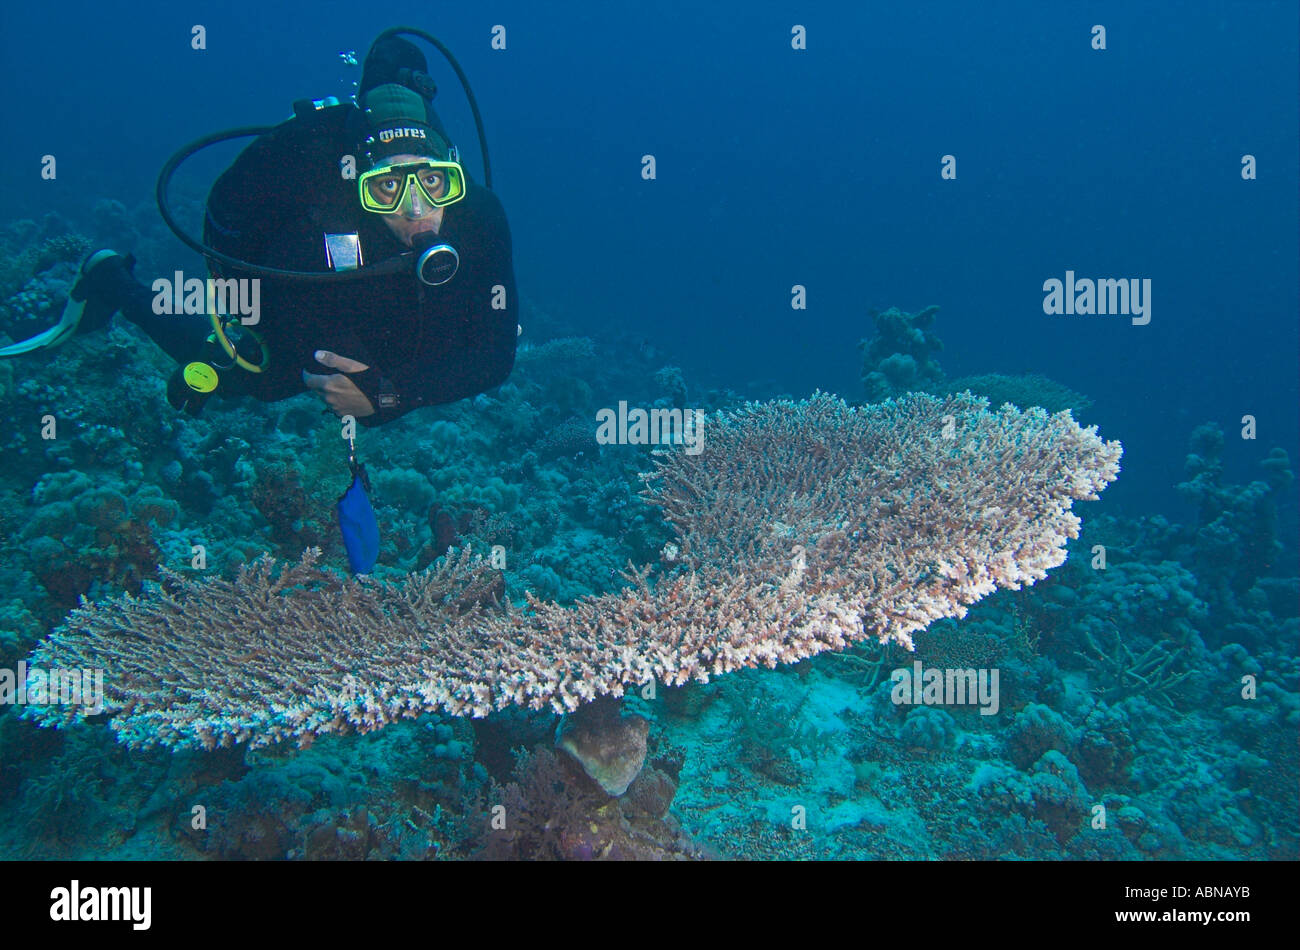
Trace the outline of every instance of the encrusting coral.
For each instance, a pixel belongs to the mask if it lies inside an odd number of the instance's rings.
[[[557,746],[567,752],[606,793],[616,797],[622,795],[640,772],[646,758],[649,721],[639,715],[621,716],[619,700],[603,697],[582,707],[574,714],[565,718],[562,730],[557,740]]]
[[[269,556],[241,569],[237,580],[191,579],[165,570],[165,582],[141,595],[79,606],[33,653],[35,668],[104,668],[104,703],[119,739],[132,746],[261,745],[329,733],[370,731],[429,709],[479,717],[511,705],[565,711],[650,681],[672,686],[758,665],[771,668],[868,638],[911,646],[911,634],[942,617],[964,616],[968,605],[997,589],[1036,582],[1065,560],[1065,542],[1079,534],[1073,501],[1093,498],[1118,475],[1121,446],[1077,425],[1068,414],[998,409],[973,396],[911,396],[857,409],[822,393],[808,400],[769,402],[707,417],[702,453],[662,449],[644,494],[678,532],[676,554],[665,574],[652,580],[650,568],[629,571],[630,586],[565,607],[529,596],[523,610],[504,602],[500,571],[464,552],[399,582],[345,580],[315,567],[313,553],[276,574]],[[81,714],[77,706],[28,705],[28,715],[58,725]]]
[[[943,350],[943,344],[931,330],[939,307],[930,306],[912,315],[893,307],[872,314],[876,333],[874,337],[860,341],[859,349],[863,350],[863,382],[869,401],[878,401],[913,391],[925,389],[942,381],[944,373],[933,354]]]
[[[1069,409],[1073,415],[1081,415],[1093,405],[1090,398],[1040,374],[1011,375],[993,373],[962,377],[928,389],[936,394],[966,391],[987,398],[994,407],[1008,402],[1020,408],[1038,406],[1049,412],[1057,412]]]

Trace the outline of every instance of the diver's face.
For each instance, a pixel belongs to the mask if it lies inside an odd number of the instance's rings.
[[[412,189],[399,212],[381,215],[391,233],[402,243],[408,247],[412,246],[414,237],[421,233],[437,234],[441,226],[444,209],[430,205],[419,192],[419,189]],[[398,154],[385,160],[394,163],[418,161],[424,156],[408,154]]]

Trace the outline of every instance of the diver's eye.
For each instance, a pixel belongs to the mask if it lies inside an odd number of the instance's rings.
[[[376,198],[391,197],[397,194],[401,186],[401,179],[396,176],[379,176],[367,180],[367,188]]]
[[[437,196],[443,189],[445,185],[445,179],[443,174],[437,171],[429,170],[420,174],[420,180],[422,185],[431,196]]]
[[[372,201],[383,207],[391,207],[399,200],[404,182],[399,176],[387,175],[369,179],[366,183],[366,187]]]

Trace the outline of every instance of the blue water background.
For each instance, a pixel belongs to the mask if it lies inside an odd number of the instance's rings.
[[[360,73],[339,61],[339,50],[364,51],[380,28],[404,22],[432,31],[455,51],[474,85],[489,133],[496,187],[511,217],[520,291],[592,328],[625,330],[665,349],[694,382],[760,395],[828,390],[860,398],[858,339],[870,335],[869,307],[937,305],[947,373],[1041,371],[1094,398],[1087,420],[1126,444],[1125,475],[1106,497],[1129,510],[1172,509],[1190,429],[1212,419],[1233,435],[1246,413],[1258,417],[1260,449],[1225,453],[1228,478],[1248,481],[1267,446],[1300,444],[1297,240],[1297,7],[1293,2],[1040,4],[1031,2],[879,4],[742,3],[619,5],[506,2],[463,6],[416,3],[148,3],[118,6],[84,2],[8,5],[0,16],[0,68],[6,95],[0,217],[83,211],[101,197],[148,201],[159,165],[182,143],[222,127],[279,122],[299,97],[346,93]],[[1072,269],[1080,276],[1151,278],[1152,323],[1136,328],[1124,317],[1044,316],[1042,282]],[[441,115],[477,170],[472,124],[453,74],[434,59]],[[232,148],[186,168],[195,189],[235,154]],[[58,180],[39,179],[41,155],[58,157]],[[1257,156],[1259,180],[1241,180],[1241,155]],[[807,26],[808,50],[790,50],[792,24]],[[792,285],[807,287],[808,311],[790,310]],[[207,51],[190,49],[191,25],[207,27]],[[957,156],[957,180],[940,180],[942,155]],[[657,180],[641,180],[641,155],[656,156]],[[1090,49],[1090,28],[1105,25],[1108,49]],[[492,25],[506,26],[507,50],[490,48]]]

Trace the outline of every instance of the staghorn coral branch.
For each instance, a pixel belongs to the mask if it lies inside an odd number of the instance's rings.
[[[1121,446],[1078,426],[1069,415],[989,407],[969,393],[941,398],[919,395],[856,409],[819,393],[807,401],[751,404],[713,419],[703,453],[665,452],[643,477],[645,499],[660,508],[677,532],[683,562],[662,577],[631,566],[626,589],[564,607],[528,596],[522,610],[504,603],[502,577],[485,562],[462,552],[398,583],[342,579],[317,567],[318,550],[281,569],[266,555],[241,569],[235,581],[192,579],[164,570],[164,582],[140,595],[80,606],[35,650],[31,664],[46,668],[103,668],[111,726],[129,746],[261,745],[333,732],[366,731],[431,710],[478,717],[510,705],[565,711],[656,679],[671,686],[756,666],[774,667],[869,638],[911,647],[911,634],[940,618],[964,616],[967,606],[999,587],[1018,588],[1063,562],[1065,542],[1079,533],[1073,501],[1093,498],[1118,475]],[[76,718],[79,708],[29,705],[27,714],[50,725]]]

